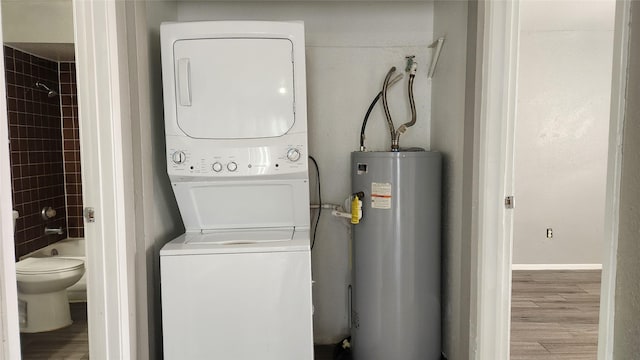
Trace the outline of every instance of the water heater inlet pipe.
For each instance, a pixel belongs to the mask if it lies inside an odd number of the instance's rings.
[[[365,132],[369,117],[374,107],[379,100],[382,96],[382,91],[380,91],[371,103],[367,111],[365,116],[361,127],[360,140],[360,151],[366,151],[365,142]],[[399,74],[390,80],[388,88],[392,86],[403,78],[404,74]]]
[[[386,76],[383,84],[382,95],[382,99],[385,116],[388,124],[392,142],[392,150],[395,148],[393,142],[395,138],[395,127],[392,120],[389,108],[387,97],[387,91],[389,86],[391,75],[396,71],[396,67],[392,67],[388,72]]]
[[[400,136],[405,133],[408,128],[415,125],[417,116],[414,95],[413,90],[414,80],[416,75],[417,69],[417,63],[413,61],[413,57],[408,57],[407,63],[407,67],[409,74],[408,91],[408,95],[411,112],[411,120],[408,122],[401,125],[397,130],[393,139],[392,146],[392,151],[399,151],[399,146]]]

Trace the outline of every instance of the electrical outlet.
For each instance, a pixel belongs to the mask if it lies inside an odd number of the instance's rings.
[[[546,231],[546,237],[549,239],[553,238],[553,229],[551,228],[547,228]]]

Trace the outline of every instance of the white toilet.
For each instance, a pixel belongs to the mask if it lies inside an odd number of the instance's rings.
[[[66,289],[79,281],[85,271],[83,260],[52,257],[38,258],[30,257],[16,263],[16,270],[20,316],[20,332],[31,333],[55,330],[72,324],[70,313],[69,302]]]
[[[52,257],[39,258],[35,257],[29,257],[16,262],[16,272],[20,318],[20,332],[33,333],[55,330],[72,324],[70,313],[69,302],[66,289],[80,280],[85,271],[83,260]],[[16,220],[19,216],[18,212],[14,210],[13,215],[15,230]]]

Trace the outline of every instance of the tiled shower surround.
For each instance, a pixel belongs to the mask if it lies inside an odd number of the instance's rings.
[[[69,236],[81,236],[82,222],[76,219],[80,216],[77,207],[82,207],[81,191],[79,183],[79,143],[77,133],[77,105],[75,105],[75,77],[70,78],[71,64],[67,63],[63,67],[59,63],[28,54],[4,45],[5,72],[7,85],[7,102],[10,142],[13,207],[21,214],[16,223],[15,244],[15,252],[16,258],[67,237],[67,202],[71,205],[69,224],[73,225],[69,230]],[[38,80],[57,92],[65,89],[65,95],[49,97],[47,92],[34,86]],[[42,208],[52,206],[56,211],[56,216],[46,222],[41,215]],[[63,235],[44,235],[44,228],[63,228]],[[64,123],[70,127],[65,132],[65,142],[62,137],[63,131],[63,119],[70,119]],[[65,77],[59,72],[59,68],[67,69]],[[68,150],[69,162],[64,160]],[[65,177],[68,181],[65,190]],[[60,79],[63,84],[68,86],[60,86]]]
[[[76,86],[76,82],[75,63],[69,62],[60,62],[59,67],[60,91],[61,109],[63,132],[64,169],[67,206],[67,218],[68,236],[73,238],[80,237],[84,237],[82,189],[81,176],[79,129],[78,112]]]

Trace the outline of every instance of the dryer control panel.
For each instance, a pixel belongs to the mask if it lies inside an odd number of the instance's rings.
[[[307,171],[307,156],[305,144],[292,142],[291,144],[237,148],[222,147],[216,148],[208,148],[181,146],[175,146],[167,148],[167,167],[169,175],[179,177],[203,176],[212,177],[235,177],[288,174]]]

